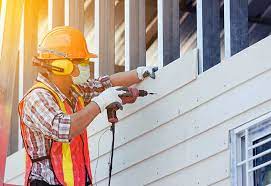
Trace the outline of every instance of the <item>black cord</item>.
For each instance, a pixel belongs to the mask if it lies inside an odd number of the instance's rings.
[[[112,123],[110,131],[111,129],[112,133],[112,141],[111,152],[111,156],[109,166],[109,179],[108,186],[110,186],[111,182],[112,173],[113,161],[114,149],[115,133],[115,123]]]
[[[105,134],[105,133],[109,131],[111,129],[106,129],[102,134],[99,139],[98,142],[98,149],[97,162],[95,167],[94,176],[95,185],[98,186],[96,179],[96,172],[99,162],[99,160],[100,156],[99,158],[100,154],[100,142],[102,138]]]

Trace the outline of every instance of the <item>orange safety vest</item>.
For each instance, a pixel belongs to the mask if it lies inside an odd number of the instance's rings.
[[[87,133],[86,128],[81,134],[75,137],[68,143],[53,141],[51,147],[50,151],[48,155],[52,165],[53,171],[56,177],[61,184],[67,186],[79,186],[86,185],[86,175],[92,183],[92,176],[90,164],[90,159],[88,145]],[[44,84],[40,82],[36,83],[25,96],[33,90],[37,88],[42,88],[48,90],[53,96],[57,102],[63,112],[67,114],[72,114],[73,110],[71,106],[66,101],[62,102],[58,95],[50,88]],[[26,162],[25,181],[25,185],[29,185],[29,176],[31,172],[32,165],[32,161],[27,151],[26,130],[26,126],[21,118],[20,123],[22,136],[26,152]],[[79,100],[76,106],[77,111],[81,110],[84,106],[83,98],[79,96]],[[23,98],[19,105],[19,113],[21,117],[22,115],[24,103],[24,99]]]

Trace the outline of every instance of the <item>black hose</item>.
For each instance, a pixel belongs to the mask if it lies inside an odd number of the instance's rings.
[[[112,123],[110,131],[111,129],[112,133],[112,142],[111,151],[111,155],[109,167],[109,179],[108,186],[110,186],[111,182],[112,173],[113,161],[114,149],[115,133],[115,123]]]

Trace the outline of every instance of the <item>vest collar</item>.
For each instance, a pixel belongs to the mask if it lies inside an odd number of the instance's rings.
[[[61,101],[63,101],[68,98],[60,91],[58,87],[44,76],[43,75],[39,73],[37,77],[37,81],[43,83],[50,88],[55,91],[56,94],[60,97]],[[83,96],[82,90],[78,86],[74,85],[75,86],[72,86],[70,91],[71,91],[73,96],[74,96],[77,100],[79,96],[80,96],[84,97]]]
[[[50,89],[54,90],[57,95],[58,95],[62,102],[63,101],[68,98],[59,90],[59,89],[55,84],[50,81],[44,76],[40,73],[39,73],[36,80],[39,82],[43,83],[44,84],[50,88]]]

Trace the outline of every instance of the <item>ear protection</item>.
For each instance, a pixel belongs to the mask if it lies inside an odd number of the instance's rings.
[[[69,75],[73,72],[74,66],[72,62],[70,60],[66,59],[61,59],[57,60],[54,60],[51,64],[52,67],[56,67],[60,69],[64,69],[62,70],[64,71],[60,72],[57,70],[52,69],[52,72],[57,75]]]
[[[34,57],[32,61],[34,66],[40,66],[41,68],[45,68],[51,72],[52,72],[56,75],[70,75],[72,72],[74,68],[74,66],[72,62],[70,60],[66,59],[61,59],[55,60],[50,64],[41,60],[37,59],[39,58]]]

